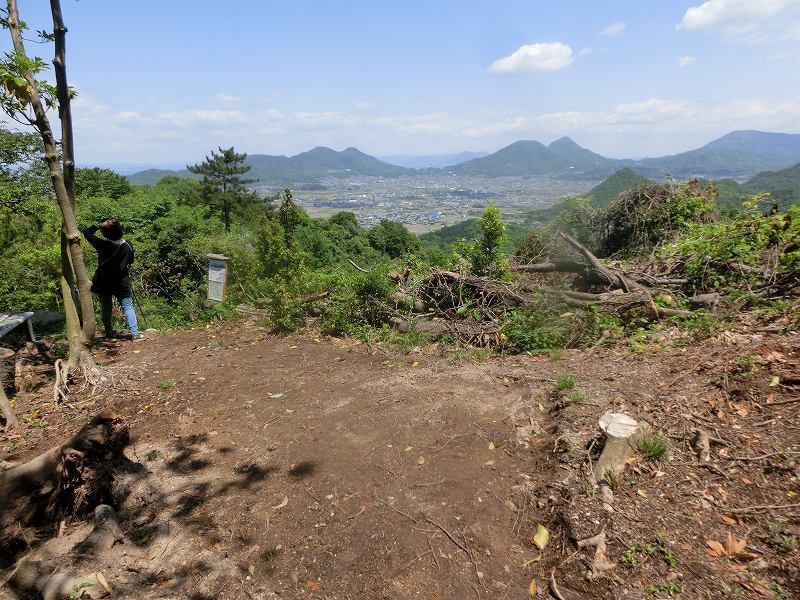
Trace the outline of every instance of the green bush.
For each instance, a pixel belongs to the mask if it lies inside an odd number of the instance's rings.
[[[786,211],[766,215],[756,212],[748,211],[736,214],[729,219],[710,224],[694,223],[673,243],[663,249],[662,254],[664,258],[682,262],[691,287],[694,291],[706,291],[723,288],[743,294],[764,284],[765,274],[764,267],[773,264],[775,269],[796,275],[800,270],[800,208],[791,205]],[[750,202],[753,207],[760,198],[756,196]]]

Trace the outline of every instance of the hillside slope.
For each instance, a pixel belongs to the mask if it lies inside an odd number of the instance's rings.
[[[753,131],[734,131],[708,143],[700,148],[674,155],[640,160],[635,163],[634,168],[639,173],[649,177],[662,178],[666,173],[678,178],[702,177],[707,178],[744,178],[751,177],[762,171],[785,168],[800,161],[800,134],[790,134]]]

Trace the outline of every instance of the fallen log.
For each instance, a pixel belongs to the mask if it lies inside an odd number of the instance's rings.
[[[563,239],[588,261],[591,268],[591,272],[598,278],[614,288],[620,288],[627,292],[638,290],[643,287],[638,283],[629,279],[622,274],[611,269],[602,264],[597,257],[576,240],[563,231],[559,231],[559,236]]]
[[[68,516],[82,517],[90,513],[97,505],[112,503],[112,488],[115,467],[124,459],[123,451],[129,441],[129,429],[120,416],[110,412],[103,412],[96,416],[74,436],[61,445],[55,447],[27,462],[0,472],[0,538],[3,530],[10,525],[54,527],[58,521]]]
[[[618,291],[596,294],[569,292],[564,294],[566,303],[573,306],[596,306],[603,312],[629,316],[634,313],[638,316],[650,320],[658,319],[660,309],[655,304],[650,294],[643,290],[637,290],[633,292],[622,293]]]

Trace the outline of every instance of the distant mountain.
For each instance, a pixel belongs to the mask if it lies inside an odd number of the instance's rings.
[[[154,168],[137,172],[126,176],[126,177],[131,184],[142,185],[153,185],[166,176],[176,176],[182,178],[200,179],[201,176],[191,173],[187,169],[180,170],[158,169]]]
[[[750,179],[747,183],[748,187],[756,192],[768,192],[783,204],[800,203],[800,162],[788,168],[778,171],[763,172]]]
[[[602,208],[611,200],[615,198],[620,194],[637,186],[648,180],[638,173],[629,168],[625,168],[616,172],[590,191],[586,196],[590,199],[590,204],[596,208]]]
[[[521,177],[538,176],[571,180],[600,181],[626,167],[645,177],[663,180],[667,175],[680,179],[697,178],[744,180],[764,171],[778,171],[800,162],[800,134],[787,134],[752,131],[734,131],[697,149],[675,155],[637,160],[607,158],[580,146],[569,138],[563,137],[546,146],[538,141],[517,141],[493,153],[441,167],[442,172],[468,176],[492,177],[511,176]],[[294,186],[318,183],[324,177],[354,175],[393,177],[418,173],[414,169],[384,161],[351,147],[339,152],[323,147],[318,147],[291,157],[252,154],[246,161],[253,167],[248,176],[264,184]],[[151,169],[127,176],[133,184],[154,183],[164,175],[191,176],[187,171]],[[427,173],[435,173],[436,169],[430,163],[435,160],[459,160],[468,158],[468,152],[457,155],[443,155],[416,157],[417,163]],[[406,157],[406,165],[412,165],[412,157]]]
[[[245,162],[252,167],[245,177],[267,184],[291,185],[316,181],[326,176],[347,175],[356,175],[394,177],[407,173],[409,169],[383,162],[352,147],[338,152],[326,147],[318,147],[291,157],[254,154],[248,156]],[[127,176],[130,182],[136,184],[154,184],[164,176],[171,175],[182,177],[198,177],[185,170],[175,171],[156,169],[150,169]]]
[[[418,155],[402,155],[382,156],[378,159],[388,163],[408,168],[420,169],[431,168],[442,168],[462,163],[472,159],[488,156],[489,152],[477,152],[465,151],[460,153],[452,154]]]
[[[561,178],[599,179],[632,162],[624,160],[609,159],[583,148],[567,137],[563,137],[547,146],[537,141],[528,140],[515,142],[487,156],[468,161],[447,169],[448,172],[464,175],[489,177],[508,176],[546,176]]]
[[[728,180],[721,180],[716,182],[719,195],[719,203],[726,208],[740,208],[742,201],[758,193],[768,193],[784,207],[793,204],[800,204],[800,162],[788,168],[776,171],[769,171],[761,172],[744,183]]]
[[[648,177],[663,178],[666,172],[677,178],[701,177],[714,179],[721,178],[745,179],[765,170],[782,169],[800,161],[800,134],[789,134],[754,131],[734,131],[697,149],[675,155],[638,160],[632,165],[636,171]]]

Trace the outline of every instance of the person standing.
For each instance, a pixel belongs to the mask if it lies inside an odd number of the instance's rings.
[[[134,261],[134,251],[132,245],[124,239],[122,227],[117,219],[110,218],[84,229],[83,233],[87,241],[94,247],[98,254],[98,267],[92,279],[91,291],[98,296],[101,307],[101,315],[106,337],[111,338],[116,337],[112,324],[112,312],[113,298],[116,297],[124,313],[130,333],[129,339],[137,340],[145,338],[139,331],[132,299],[132,292],[128,268]],[[102,232],[103,239],[95,235],[98,230]]]

